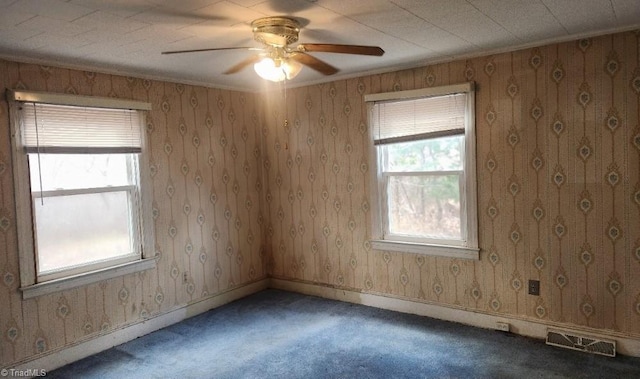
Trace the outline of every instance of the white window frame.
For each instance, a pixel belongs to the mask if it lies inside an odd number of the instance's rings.
[[[79,192],[75,190],[53,191],[45,191],[32,197],[28,156],[22,143],[20,107],[25,103],[40,103],[72,106],[138,110],[142,112],[141,129],[144,124],[144,112],[151,109],[151,103],[130,100],[17,90],[7,90],[7,98],[10,108],[13,164],[18,240],[21,291],[23,299],[27,299],[77,287],[124,275],[155,268],[157,259],[154,246],[155,242],[152,212],[151,180],[149,171],[141,168],[148,159],[144,129],[141,130],[141,152],[138,156],[135,170],[139,189],[112,187],[105,187],[105,191],[125,190],[132,197],[134,226],[132,232],[137,234],[140,245],[140,256],[128,257],[106,261],[91,266],[91,271],[82,270],[78,272],[68,271],[61,278],[55,275],[38,278],[36,267],[36,252],[32,201],[39,196],[54,196]]]
[[[460,84],[412,90],[365,95],[365,101],[368,106],[370,120],[369,124],[373,125],[372,121],[374,105],[379,102],[399,101],[463,93],[466,94],[464,138],[464,169],[462,175],[460,196],[461,200],[461,220],[462,240],[430,240],[426,238],[413,238],[406,236],[400,236],[389,233],[388,216],[388,205],[386,199],[388,176],[393,175],[409,175],[413,174],[428,175],[430,172],[410,173],[383,173],[383,147],[374,145],[375,133],[370,127],[370,158],[374,166],[371,177],[372,231],[371,247],[376,250],[413,253],[418,254],[477,260],[479,259],[477,208],[476,151],[475,114],[475,103],[474,82]],[[444,173],[461,174],[457,171],[437,171],[438,176]],[[424,139],[437,138],[437,134]]]

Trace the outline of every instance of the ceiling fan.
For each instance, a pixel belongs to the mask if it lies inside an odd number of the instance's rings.
[[[172,54],[228,50],[253,50],[259,52],[245,59],[228,69],[224,74],[235,74],[253,63],[256,73],[267,80],[276,81],[289,80],[294,78],[301,70],[303,66],[307,66],[325,75],[334,75],[339,69],[309,54],[315,52],[335,53],[376,56],[381,56],[385,53],[382,48],[375,46],[347,45],[335,44],[299,44],[295,46],[290,46],[298,41],[299,33],[301,26],[300,22],[293,18],[281,16],[273,16],[256,19],[251,23],[254,39],[262,44],[262,48],[248,47],[208,48],[203,49],[172,51],[162,52],[162,54]]]

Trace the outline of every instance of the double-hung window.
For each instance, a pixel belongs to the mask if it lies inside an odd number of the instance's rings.
[[[12,103],[14,159],[20,254],[21,283],[24,296],[29,297],[153,267],[153,251],[153,244],[149,242],[153,235],[151,224],[148,220],[149,207],[142,197],[145,175],[140,172],[140,159],[144,148],[143,134],[144,109],[149,109],[149,104],[129,101],[16,91],[8,93]]]
[[[369,105],[371,130],[376,168],[373,194],[374,214],[374,234],[371,246],[379,250],[409,252],[463,258],[478,259],[475,160],[474,95],[472,82],[459,85],[379,94],[366,95],[365,100]]]

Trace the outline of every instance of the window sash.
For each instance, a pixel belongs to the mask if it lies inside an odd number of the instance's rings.
[[[79,184],[75,179],[73,184],[66,180],[61,182],[55,175],[46,175],[49,170],[57,171],[56,166],[65,168],[67,164],[71,164],[77,169],[76,163],[68,159],[84,159],[84,156],[79,154],[60,154],[62,155],[33,153],[27,155],[29,174],[31,182],[30,193],[63,189],[67,190],[71,189],[96,188],[107,187],[112,188],[118,186],[140,186],[139,169],[140,154],[116,153],[109,152],[109,157],[120,159],[124,158],[126,167],[121,171],[122,166],[118,167],[109,166],[100,168],[113,173],[112,170],[118,170],[117,178],[111,177],[112,182],[104,176],[100,176],[87,178],[82,170],[66,171],[67,175],[65,178],[79,178],[83,180]],[[56,165],[52,165],[48,158],[50,156],[60,157],[61,155],[67,157],[63,157],[62,161],[58,160]],[[102,159],[105,155],[97,154],[91,154]],[[108,164],[107,161],[102,161],[97,164]],[[92,162],[88,158],[87,163]]]
[[[41,271],[39,267],[40,254],[37,244],[37,235],[36,238],[35,249],[36,271],[37,282],[42,282],[71,276],[102,269],[142,259],[142,244],[139,223],[140,216],[139,199],[139,192],[137,186],[129,185],[131,186],[121,186],[75,189],[36,192],[32,193],[32,202],[40,201],[49,197],[71,196],[75,195],[109,193],[127,192],[129,229],[130,247],[130,251],[115,257],[92,261],[88,263],[71,264],[64,267],[52,270]],[[35,203],[34,205],[33,219],[34,231],[36,235],[38,220],[35,213]]]
[[[32,191],[31,195],[32,203],[32,218],[35,242],[34,248],[36,269],[36,283],[44,282],[103,269],[122,264],[142,259],[141,216],[140,190],[138,176],[139,155],[135,154],[128,154],[127,174],[130,185],[108,186],[62,189],[39,191]],[[38,247],[36,230],[39,221],[35,212],[36,206],[35,202],[46,201],[46,198],[89,194],[114,193],[127,192],[128,213],[126,216],[129,222],[130,251],[114,257],[93,261],[88,263],[72,264],[52,270],[40,271],[40,253]],[[78,159],[83,159],[79,154]],[[91,254],[90,249],[86,253]]]
[[[382,239],[419,243],[429,243],[442,245],[465,246],[467,241],[467,218],[467,214],[465,205],[466,191],[465,185],[466,179],[464,170],[457,170],[455,171],[431,171],[409,172],[386,172],[382,173],[380,182],[381,186],[381,201],[382,225],[383,229],[382,234]],[[458,178],[459,198],[460,204],[460,239],[434,238],[426,236],[418,236],[406,234],[392,233],[390,229],[389,189],[390,181],[391,177],[416,177],[425,176],[429,177],[448,176],[456,175]]]

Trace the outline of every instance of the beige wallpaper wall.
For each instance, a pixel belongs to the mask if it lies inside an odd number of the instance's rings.
[[[0,100],[0,362],[4,366],[81,341],[268,276],[324,285],[485,312],[561,324],[581,325],[640,338],[640,34],[632,32],[455,62],[289,90],[285,94],[256,95],[78,71],[0,61],[0,90],[14,88],[149,100],[154,105],[147,126],[152,158],[146,165],[152,171],[157,250],[161,257],[158,269],[26,301],[20,295],[7,103]],[[370,175],[365,94],[466,82],[477,82],[478,180],[481,260],[473,261],[374,251],[370,248]],[[541,280],[541,297],[525,294],[527,279]]]
[[[272,253],[270,272],[274,277],[320,284],[491,313],[609,330],[640,338],[640,32],[630,32],[380,75],[376,75],[291,90],[287,94],[286,107],[274,96],[266,106],[265,180],[267,225],[266,234]],[[477,156],[481,261],[439,258],[372,250],[369,244],[371,205],[369,201],[371,166],[367,151],[367,117],[362,95],[458,83],[476,81]],[[527,280],[541,280],[541,296],[527,295]]]
[[[261,109],[258,96],[234,92],[11,62],[0,60],[0,195],[0,351],[0,367],[105,333],[265,277],[266,273],[260,221],[260,172],[261,152],[259,129]],[[142,165],[152,173],[156,247],[160,257],[157,269],[102,282],[22,302],[20,293],[15,210],[7,104],[4,97],[5,88],[72,93],[149,101],[153,108],[147,119],[147,137],[150,141],[151,159]],[[187,273],[187,284],[182,280]]]

